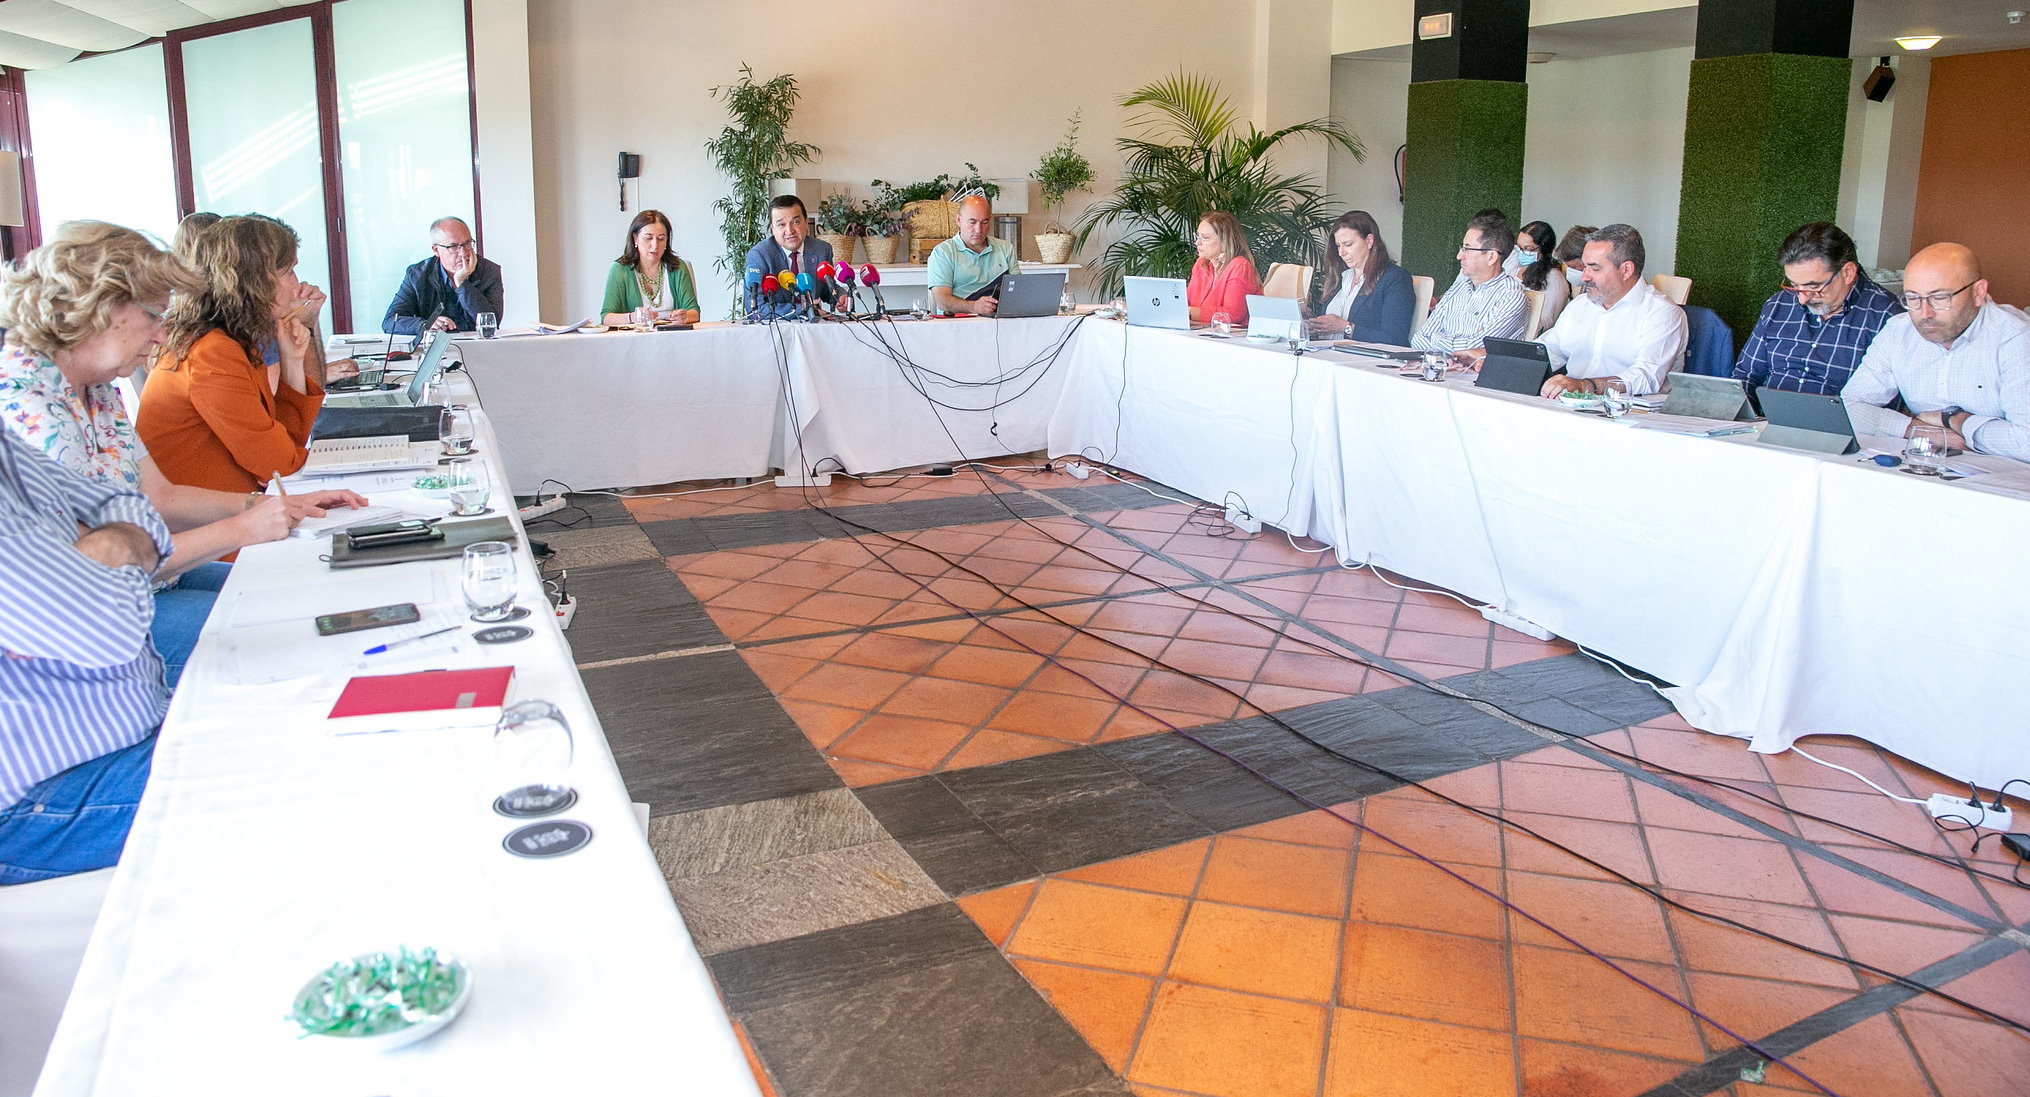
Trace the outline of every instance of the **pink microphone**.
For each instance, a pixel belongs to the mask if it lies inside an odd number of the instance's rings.
[[[860,271],[860,278],[862,283],[874,291],[877,309],[886,313],[885,301],[879,288],[881,279],[879,269],[871,264],[864,264]]]

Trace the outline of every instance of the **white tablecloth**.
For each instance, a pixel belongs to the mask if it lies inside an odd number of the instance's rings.
[[[459,599],[455,559],[334,573],[318,559],[326,544],[297,539],[244,551],[178,691],[155,751],[153,773],[37,1092],[52,1097],[90,1094],[315,1095],[661,1092],[678,1077],[689,1094],[755,1094],[755,1082],[640,829],[561,632],[545,613],[526,619],[536,635],[517,643],[445,656],[423,650],[381,670],[514,664],[513,697],[551,699],[569,718],[577,743],[570,779],[581,798],[564,816],[590,825],[595,837],[582,851],[554,860],[521,860],[500,845],[516,823],[489,810],[501,780],[491,769],[490,728],[333,736],[321,725],[347,673],[333,669],[263,686],[233,685],[220,653],[237,631],[289,604],[307,635],[310,615],[387,603],[386,591],[436,590],[446,602]],[[402,944],[439,947],[469,964],[475,987],[465,1012],[443,1032],[400,1052],[378,1053],[300,1037],[283,1019],[298,987],[333,960]],[[354,657],[386,633],[365,632],[323,641],[334,657]],[[541,606],[538,580],[524,548],[520,604]]]

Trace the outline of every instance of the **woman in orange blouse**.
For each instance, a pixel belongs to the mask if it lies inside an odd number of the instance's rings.
[[[1187,289],[1190,318],[1195,323],[1209,322],[1216,313],[1226,312],[1233,324],[1244,326],[1248,323],[1247,296],[1261,293],[1261,282],[1241,228],[1232,214],[1222,211],[1213,211],[1204,215],[1197,227],[1195,241],[1198,258],[1193,267]]]
[[[237,492],[259,491],[273,475],[294,473],[306,460],[308,436],[323,398],[321,352],[311,347],[312,333],[300,315],[308,300],[321,300],[312,287],[301,287],[295,273],[299,238],[282,222],[263,216],[228,217],[204,232],[193,248],[193,262],[206,284],[201,292],[177,297],[167,315],[168,350],[143,390],[136,430],[166,476],[173,483]],[[277,351],[277,364],[264,364],[264,353],[270,345]]]

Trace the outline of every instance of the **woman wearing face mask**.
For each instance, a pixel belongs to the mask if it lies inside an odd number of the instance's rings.
[[[1582,275],[1579,261],[1583,255],[1587,236],[1598,230],[1596,226],[1576,225],[1567,231],[1553,250],[1552,257],[1563,266],[1570,293],[1576,295],[1580,290]]]
[[[1573,288],[1566,278],[1563,264],[1553,256],[1555,234],[1549,225],[1542,221],[1533,221],[1524,226],[1519,234],[1515,255],[1519,263],[1517,276],[1527,290],[1535,291],[1541,294],[1538,331],[1549,330],[1570,298]]]
[[[1329,284],[1337,288],[1319,314],[1306,322],[1313,337],[1343,336],[1367,342],[1406,346],[1410,342],[1415,293],[1409,273],[1393,261],[1373,217],[1365,211],[1353,210],[1341,216],[1331,229],[1328,253]]]

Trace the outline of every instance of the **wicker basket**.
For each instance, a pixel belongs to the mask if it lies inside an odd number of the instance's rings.
[[[900,240],[899,236],[888,236],[884,237],[868,236],[863,238],[868,262],[877,265],[894,264]]]
[[[1047,264],[1064,264],[1069,262],[1076,238],[1072,233],[1041,233],[1033,237],[1040,260]]]
[[[853,260],[857,237],[851,235],[822,233],[817,237],[829,245],[833,252],[833,261],[851,263]]]
[[[903,204],[902,210],[910,216],[909,225],[912,237],[940,240],[957,234],[957,205],[943,200],[921,200]]]

